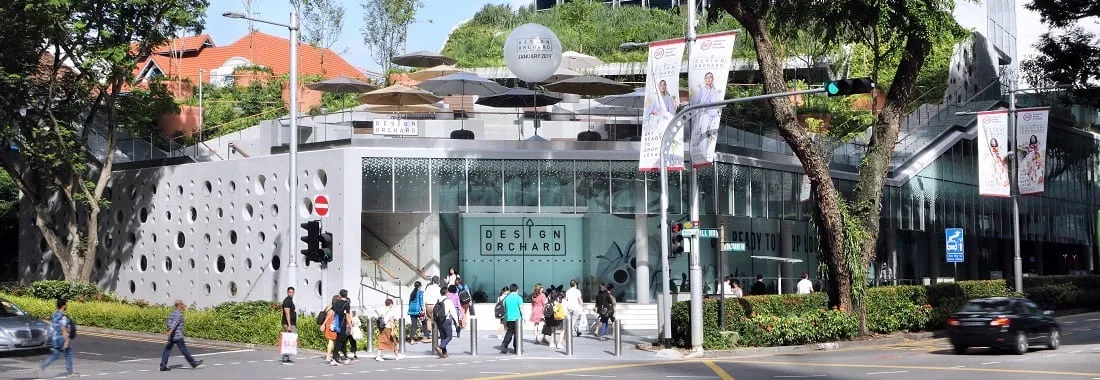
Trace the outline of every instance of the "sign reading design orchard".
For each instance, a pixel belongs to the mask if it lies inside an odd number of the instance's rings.
[[[493,224],[483,224],[479,225],[480,233],[480,250],[482,256],[563,256],[567,255],[566,244],[566,224],[537,224],[531,218],[523,218],[523,223],[503,225]]]

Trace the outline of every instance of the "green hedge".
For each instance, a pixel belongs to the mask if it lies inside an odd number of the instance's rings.
[[[1030,277],[1024,279],[1024,292],[1028,297],[1046,309],[1085,308],[1100,308],[1100,292],[1096,291],[1100,288],[1100,276],[1090,275],[1088,276],[1060,276]]]

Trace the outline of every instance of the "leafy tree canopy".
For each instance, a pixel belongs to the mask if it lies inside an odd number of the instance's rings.
[[[1100,88],[1097,84],[1100,80],[1100,36],[1079,26],[1082,19],[1100,17],[1100,3],[1093,0],[1034,0],[1026,7],[1040,13],[1042,20],[1051,27],[1051,31],[1043,34],[1034,46],[1040,54],[1026,58],[1021,63],[1022,76],[1033,86],[1071,85],[1075,88],[1067,96],[1060,99],[1063,104],[1081,103],[1100,105]]]

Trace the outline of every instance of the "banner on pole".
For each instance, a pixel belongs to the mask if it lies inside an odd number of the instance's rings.
[[[1045,178],[1045,168],[1047,141],[1047,132],[1049,116],[1049,109],[1025,109],[1017,111],[1016,136],[1017,146],[1021,151],[1018,175],[1018,187],[1021,195],[1040,194],[1044,192]]]
[[[1010,173],[1008,164],[1009,152],[1007,141],[1008,135],[1008,111],[1004,110],[981,112],[977,114],[979,182],[979,194],[985,196],[1007,197],[1011,195]]]
[[[679,104],[679,77],[685,45],[683,39],[650,42],[649,49],[644,104],[642,119],[642,133],[639,166],[640,171],[659,171],[662,138],[672,119]],[[683,170],[684,164],[683,128],[673,136],[666,160],[669,170]]]
[[[688,82],[690,105],[719,101],[724,99],[737,31],[729,31],[713,34],[699,36],[693,45],[689,57]],[[708,166],[714,161],[718,133],[720,126],[721,107],[702,110],[693,117],[689,143],[689,150],[693,168]]]

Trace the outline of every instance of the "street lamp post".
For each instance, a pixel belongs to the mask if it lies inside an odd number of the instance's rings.
[[[689,269],[691,325],[691,342],[692,350],[696,352],[702,352],[703,334],[702,324],[703,314],[702,296],[703,290],[699,238],[695,236],[690,238],[688,243],[692,245],[689,257]],[[690,221],[696,225],[700,225],[698,174],[698,170],[692,166],[690,173]],[[688,12],[685,50],[687,54],[687,59],[690,66],[692,47],[696,40],[696,0],[688,0],[687,5]],[[688,152],[693,156],[701,152]],[[726,269],[722,268],[719,273]]]
[[[200,69],[198,72],[198,94],[199,98],[198,100],[199,108],[198,125],[199,143],[203,143],[203,126],[204,118],[203,87],[203,83],[202,74],[208,70],[204,69]]]
[[[253,18],[237,12],[226,12],[222,14],[224,17],[248,20],[288,28],[290,35],[290,61],[288,90],[290,94],[290,103],[289,108],[290,120],[289,165],[289,213],[286,237],[285,260],[288,264],[288,286],[297,286],[297,274],[296,251],[298,239],[295,238],[296,223],[298,214],[297,191],[297,158],[299,134],[298,127],[298,69],[299,11],[296,6],[290,16],[290,24],[285,24]]]

